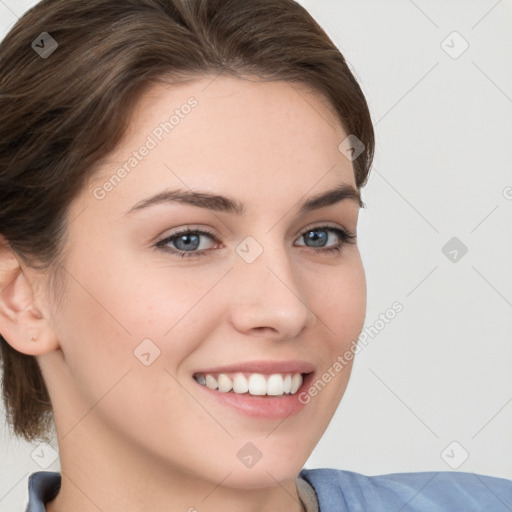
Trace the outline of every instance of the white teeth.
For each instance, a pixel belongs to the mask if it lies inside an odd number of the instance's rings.
[[[224,392],[228,392],[232,389],[233,385],[231,380],[228,376],[224,374],[220,374],[217,380],[218,381],[218,385],[219,391]]]
[[[292,379],[290,375],[287,375],[284,380],[283,387],[283,391],[286,393],[290,393],[291,391],[291,385]]]
[[[291,392],[292,394],[296,393],[299,388],[302,384],[303,381],[302,377],[303,376],[299,374],[295,374],[292,379],[291,386]]]
[[[249,378],[248,387],[249,385],[249,393],[252,395],[266,395],[266,381],[264,376],[260,374],[252,374]]]
[[[242,394],[248,392],[249,390],[248,382],[246,378],[241,374],[237,374],[234,379],[233,382],[233,390],[235,393]]]
[[[211,389],[217,389],[217,380],[213,377],[210,375],[206,375],[205,382],[206,380],[206,386],[210,388]]]
[[[249,393],[250,395],[259,396],[267,395],[272,396],[280,396],[284,394],[295,394],[301,386],[303,382],[303,376],[299,373],[283,375],[279,374],[265,375],[257,373],[250,374],[248,379],[243,373],[236,373],[233,378],[225,374],[219,374],[217,378],[209,374],[198,374],[194,375],[195,380],[200,384],[214,390],[218,389],[221,393],[233,392],[239,394]]]
[[[274,374],[269,377],[267,383],[267,394],[274,396],[278,395],[282,395],[284,390],[283,389],[284,384],[282,376],[278,374]]]

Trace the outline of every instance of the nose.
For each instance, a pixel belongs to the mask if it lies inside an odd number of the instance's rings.
[[[305,286],[305,282],[301,283],[300,276],[283,247],[271,249],[265,248],[255,261],[249,263],[242,258],[237,259],[230,278],[236,283],[231,288],[232,292],[230,298],[230,316],[233,326],[239,331],[246,334],[257,335],[270,339],[292,339],[298,336],[304,328],[312,327],[316,321],[316,315],[309,305]]]

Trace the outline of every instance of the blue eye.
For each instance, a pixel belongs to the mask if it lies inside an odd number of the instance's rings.
[[[311,242],[315,245],[307,247],[313,249],[320,248],[319,252],[335,252],[340,253],[344,245],[349,244],[354,244],[356,240],[356,235],[343,229],[325,226],[311,228],[300,236],[305,241]],[[325,247],[329,238],[329,233],[335,233],[337,237],[341,240],[341,242],[331,247]]]
[[[356,235],[346,230],[329,226],[320,226],[306,230],[299,238],[306,243],[311,243],[314,245],[305,247],[319,253],[341,253],[342,247],[347,244],[354,244],[356,240]],[[201,244],[201,237],[207,237],[219,244],[220,242],[215,234],[207,231],[187,228],[172,234],[164,239],[158,242],[156,246],[176,256],[185,257],[203,256],[207,254],[207,250],[197,250]],[[341,241],[332,247],[324,247],[330,238],[328,233],[334,233]]]
[[[200,245],[200,238],[204,236],[215,239],[212,233],[201,230],[191,230],[187,229],[171,235],[157,245],[167,245],[171,243],[175,246],[180,253],[184,253],[193,251],[197,251]]]

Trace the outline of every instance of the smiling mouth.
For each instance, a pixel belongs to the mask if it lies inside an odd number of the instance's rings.
[[[295,395],[302,385],[305,377],[310,373],[303,374],[301,373],[278,373],[268,374],[244,372],[236,372],[232,373],[194,373],[193,378],[201,385],[223,393],[232,393],[244,395],[259,396],[286,396]]]

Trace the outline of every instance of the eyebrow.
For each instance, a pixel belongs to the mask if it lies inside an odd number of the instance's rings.
[[[132,213],[155,205],[171,203],[182,203],[218,212],[224,212],[233,214],[239,216],[244,216],[246,212],[244,204],[232,198],[207,192],[176,189],[178,190],[166,190],[136,203],[127,213],[127,215]],[[354,202],[361,208],[365,207],[359,191],[349,184],[340,184],[336,188],[313,196],[299,203],[298,208],[298,214],[304,214],[314,210],[333,205],[344,200],[349,200]]]

